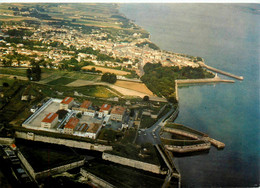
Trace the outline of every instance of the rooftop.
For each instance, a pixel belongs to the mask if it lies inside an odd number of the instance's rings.
[[[80,108],[84,108],[88,109],[92,104],[92,102],[87,100],[86,100],[81,104]]]
[[[58,114],[52,112],[50,113],[41,121],[47,123],[51,123],[57,116],[58,118]]]
[[[79,126],[75,128],[75,131],[86,132],[89,127],[87,123],[84,123]]]
[[[74,129],[77,125],[79,123],[79,119],[74,117],[70,118],[70,119],[67,123],[64,128],[67,128]]]
[[[97,123],[94,123],[90,124],[90,125],[87,131],[87,132],[94,133],[96,133],[100,127],[101,126],[103,125]]]
[[[123,115],[125,111],[125,108],[120,106],[114,106],[111,111],[111,114],[116,114]]]
[[[66,104],[68,104],[74,100],[75,99],[71,97],[67,97],[63,99],[61,103]]]
[[[100,112],[107,111],[111,108],[111,105],[105,104],[104,103],[100,109]]]

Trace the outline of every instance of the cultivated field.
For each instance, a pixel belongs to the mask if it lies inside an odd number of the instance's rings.
[[[89,70],[87,69],[92,69],[93,67],[97,70],[102,71],[102,73],[107,73],[105,72],[113,73],[117,75],[126,75],[131,73],[128,72],[119,70],[107,68],[95,66],[86,66],[81,69]]]
[[[153,93],[148,89],[144,83],[139,83],[135,82],[125,81],[118,80],[115,84],[117,86],[118,86],[129,89],[140,92],[144,93],[148,95],[153,95]]]

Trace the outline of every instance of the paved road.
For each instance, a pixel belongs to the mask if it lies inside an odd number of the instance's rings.
[[[163,122],[163,120],[169,116],[169,115],[173,113],[175,109],[172,106],[172,109],[165,115],[157,121],[154,125],[147,129],[141,129],[138,134],[136,141],[137,144],[148,143],[154,144],[159,144],[161,143],[159,134],[160,132],[161,127],[163,127],[166,122]]]

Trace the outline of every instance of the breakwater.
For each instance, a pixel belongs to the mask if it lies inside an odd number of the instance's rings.
[[[195,152],[200,151],[209,150],[211,146],[211,145],[208,141],[208,143],[199,144],[187,146],[181,146],[169,145],[165,145],[165,148],[170,151],[180,153]]]
[[[203,133],[187,127],[180,124],[173,124],[178,127],[169,127],[165,126],[163,129],[164,132],[168,132],[172,134],[175,134],[187,137],[192,139],[205,141],[206,143],[210,143],[219,149],[223,149],[225,146],[225,144],[212,138],[211,138],[207,135]],[[196,147],[192,148],[181,146],[174,146],[173,144],[173,147],[166,146],[169,148],[171,148],[171,150],[182,151],[182,152],[186,150],[189,151],[190,149],[194,149]],[[200,147],[205,148],[209,147],[207,146],[209,145],[197,144],[198,148],[197,146],[198,150]],[[163,137],[160,138],[164,139]]]
[[[179,100],[178,93],[178,85],[181,84],[195,84],[216,83],[235,83],[235,81],[233,80],[222,79],[216,76],[214,78],[198,79],[183,79],[175,80],[175,93],[177,102]]]
[[[239,80],[243,80],[244,79],[243,76],[239,76],[226,72],[219,69],[217,69],[213,67],[209,66],[204,63],[199,63],[201,66],[205,68],[221,74],[234,78]]]

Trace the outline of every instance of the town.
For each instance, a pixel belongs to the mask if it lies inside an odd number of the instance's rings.
[[[59,183],[74,186],[105,187],[180,187],[181,175],[174,161],[174,155],[196,155],[200,152],[208,152],[213,144],[218,149],[223,149],[226,145],[212,138],[206,134],[183,125],[174,123],[179,111],[178,100],[178,85],[185,79],[189,83],[201,81],[208,77],[207,82],[217,82],[224,81],[202,67],[204,60],[198,57],[162,50],[150,40],[150,34],[120,13],[116,4],[65,4],[54,3],[50,4],[0,4],[0,75],[1,79],[0,96],[0,160],[3,165],[0,169],[14,187],[23,185],[35,187],[46,187],[55,185]]]
[[[0,37],[0,58],[4,65],[9,66],[13,66],[30,67],[34,61],[39,62],[42,67],[61,69],[68,67],[65,62],[74,58],[76,63],[68,66],[78,66],[83,67],[90,63],[97,66],[103,66],[115,68],[119,67],[136,72],[140,76],[144,75],[142,69],[147,62],[156,63],[160,62],[163,66],[177,66],[181,67],[186,66],[197,67],[200,65],[196,62],[202,61],[202,58],[189,56],[182,54],[178,54],[162,50],[150,41],[149,35],[144,35],[142,30],[133,30],[131,35],[127,35],[119,33],[112,37],[110,31],[102,28],[95,27],[91,29],[86,33],[82,26],[72,25],[65,25],[53,24],[43,22],[40,24],[36,21],[32,21],[24,20],[24,21],[13,23],[4,22],[1,26]],[[32,8],[28,8],[28,10],[18,9],[18,11],[11,11],[7,16],[22,17],[26,14],[28,19],[28,14],[39,10]],[[138,28],[130,20],[128,22]],[[7,7],[12,10],[14,7]],[[122,25],[122,22],[117,23]]]

